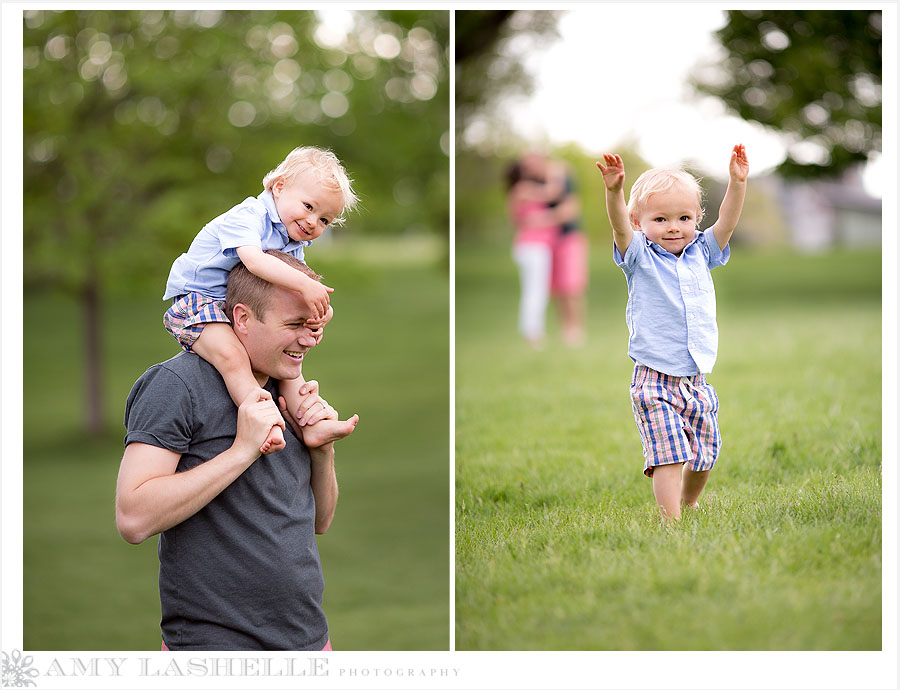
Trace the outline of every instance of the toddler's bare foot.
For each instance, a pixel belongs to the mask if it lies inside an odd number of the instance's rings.
[[[286,445],[281,427],[276,425],[272,427],[268,436],[260,448],[260,451],[263,455],[278,451],[284,448]]]
[[[359,417],[354,414],[351,418],[345,421],[326,419],[321,420],[311,425],[306,425],[301,428],[301,433],[305,444],[309,447],[314,448],[319,447],[327,443],[344,438],[352,433],[358,423]]]

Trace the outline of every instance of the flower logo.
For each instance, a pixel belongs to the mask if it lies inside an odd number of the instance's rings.
[[[38,670],[31,667],[34,658],[30,656],[23,657],[20,651],[14,649],[10,656],[6,652],[2,652],[2,687],[33,687],[37,684],[31,679],[39,675]]]

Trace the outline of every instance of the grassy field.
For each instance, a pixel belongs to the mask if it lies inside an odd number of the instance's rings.
[[[336,257],[312,262],[334,288],[336,315],[321,346],[309,354],[304,373],[320,381],[323,395],[346,417],[356,411],[361,419],[355,433],[336,446],[341,497],[333,527],[318,539],[326,582],[325,605],[335,650],[448,650],[450,642],[449,376],[449,301],[447,273],[414,260],[376,265]],[[114,488],[122,449],[124,401],[133,381],[151,364],[175,353],[175,346],[161,326],[162,301],[152,296],[140,301],[117,299],[106,304],[105,354],[110,433],[92,441],[81,436],[80,324],[73,302],[59,298],[26,298],[24,313],[24,648],[30,650],[152,650],[160,648],[156,539],[132,547],[119,538],[114,525]]]
[[[584,349],[566,349],[555,337],[542,353],[527,348],[516,335],[517,282],[507,247],[462,247],[456,253],[456,648],[460,650],[872,650],[881,648],[881,258],[879,253],[839,253],[822,256],[761,255],[736,250],[729,265],[713,272],[717,288],[720,338],[718,363],[709,379],[720,393],[723,451],[697,511],[672,528],[660,524],[648,479],[642,476],[641,445],[629,406],[625,279],[603,248],[594,248],[589,299],[589,340]]]

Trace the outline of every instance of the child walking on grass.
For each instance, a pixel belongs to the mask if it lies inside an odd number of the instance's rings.
[[[271,283],[301,293],[314,316],[305,323],[311,329],[318,332],[333,316],[328,294],[334,290],[320,283],[312,271],[309,275],[266,253],[270,249],[283,251],[304,262],[304,248],[321,235],[328,226],[342,223],[344,211],[353,208],[358,201],[346,171],[332,152],[314,147],[297,147],[263,179],[264,191],[256,197],[250,197],[208,223],[195,238],[187,252],[176,259],[168,277],[164,298],[175,300],[164,316],[165,327],[186,351],[192,351],[213,365],[223,377],[232,400],[237,406],[259,385],[252,374],[249,357],[232,330],[229,319],[222,309],[229,272],[240,261],[253,273]],[[299,414],[303,375],[295,381],[280,381],[279,392],[291,414]],[[282,427],[275,425],[260,450],[264,454],[280,450],[285,446]],[[301,361],[303,353],[285,353]]]
[[[718,395],[704,375],[711,372],[717,355],[718,338],[715,295],[710,269],[726,264],[730,256],[729,241],[739,219],[745,195],[749,166],[744,145],[734,146],[729,163],[729,183],[715,224],[704,232],[699,229],[703,214],[700,185],[694,177],[680,170],[653,169],[641,174],[632,186],[627,207],[624,196],[625,169],[619,154],[604,154],[604,163],[597,161],[606,189],[606,206],[614,234],[614,260],[626,275],[628,294],[626,317],[629,330],[629,356],[635,363],[631,385],[632,408],[643,446],[644,474],[651,478],[655,498],[663,520],[679,520],[682,505],[695,508],[722,446],[717,417]]]

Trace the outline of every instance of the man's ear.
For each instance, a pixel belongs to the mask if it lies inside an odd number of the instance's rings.
[[[272,185],[271,190],[273,197],[278,198],[281,194],[283,190],[284,184],[284,179],[283,177],[276,180]]]
[[[232,324],[235,331],[243,334],[247,333],[248,322],[254,317],[252,312],[246,305],[239,303],[234,306],[232,315],[230,315],[232,319]]]
[[[632,215],[629,219],[633,227],[639,230],[640,230],[640,224],[639,220],[636,216]]]

